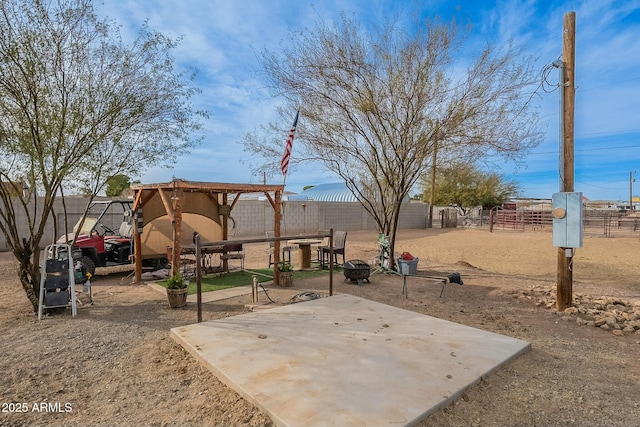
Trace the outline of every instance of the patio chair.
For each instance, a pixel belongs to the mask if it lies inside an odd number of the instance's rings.
[[[329,243],[329,237],[324,237],[319,245],[313,245],[312,248],[313,251],[316,251],[316,262],[320,264],[322,263],[322,248],[324,247],[328,247]],[[318,233],[321,234],[329,233],[331,231],[329,230],[318,230]]]
[[[222,261],[236,260],[240,260],[241,264],[241,271],[244,272],[244,259],[245,257],[243,251],[243,243],[228,243],[224,245],[223,254],[219,256]]]
[[[340,254],[342,255],[342,265],[345,261],[345,246],[347,235],[347,231],[334,231],[333,247],[334,261],[335,264],[338,264],[338,259],[337,255]],[[327,265],[330,261],[331,248],[328,245],[321,248],[321,265],[323,269],[326,261]]]
[[[281,240],[280,244],[281,256],[280,260],[286,262],[291,263],[291,252],[293,248],[292,246],[285,246],[285,242]],[[269,246],[268,250],[269,260],[268,267],[270,267],[274,264],[273,260],[274,248],[275,247],[274,242],[269,242]],[[266,238],[273,238],[274,236],[273,232],[266,232]]]

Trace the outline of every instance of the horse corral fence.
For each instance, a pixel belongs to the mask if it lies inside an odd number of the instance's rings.
[[[637,236],[640,232],[640,213],[619,212],[614,210],[593,208],[586,205],[583,211],[583,235],[607,237],[628,237]],[[537,205],[535,209],[527,208],[508,209],[496,208],[492,209],[489,214],[489,225],[490,231],[498,230],[511,231],[544,230],[552,230],[553,224],[551,212],[552,204]]]

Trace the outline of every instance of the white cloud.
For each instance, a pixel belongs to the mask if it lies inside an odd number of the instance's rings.
[[[249,155],[238,143],[244,134],[277,118],[276,107],[283,101],[272,97],[256,73],[257,63],[255,52],[264,49],[278,51],[287,45],[290,31],[313,27],[320,19],[327,24],[338,19],[342,10],[351,18],[370,24],[378,24],[400,11],[409,26],[413,3],[405,6],[391,0],[355,0],[347,2],[333,0],[316,3],[284,0],[124,0],[96,5],[99,15],[112,17],[121,25],[124,40],[132,40],[146,19],[152,28],[183,40],[174,54],[179,66],[199,68],[197,83],[203,93],[194,99],[198,106],[210,111],[212,117],[205,123],[206,141],[190,155],[180,159],[173,171],[153,168],[140,177],[144,182],[169,181],[173,176],[202,181],[261,182],[261,178],[251,177],[247,166],[240,162]],[[624,1],[607,0],[589,1],[503,0],[475,2],[429,0],[420,3],[422,17],[440,16],[445,22],[455,15],[458,24],[472,24],[468,53],[480,48],[488,41],[503,43],[510,39],[538,58],[540,69],[557,58],[562,51],[563,16],[567,12],[576,10],[576,147],[599,148],[607,144],[624,145],[640,139],[640,45],[636,40],[640,30],[640,0]],[[532,154],[526,158],[527,167],[520,170],[514,177],[521,180],[527,196],[544,197],[557,190],[557,153],[559,104],[557,92],[541,93],[542,116],[548,124],[546,142],[534,151],[551,154]],[[607,198],[607,185],[622,171],[640,168],[640,150],[625,150],[622,158],[619,149],[576,153],[576,173],[580,172],[583,187],[599,198]],[[305,166],[291,172],[287,180],[289,190],[300,191],[304,185],[333,182],[337,179],[317,166]],[[510,164],[505,164],[505,173],[511,173]],[[589,170],[600,170],[598,174],[589,174]],[[270,182],[279,181],[282,177],[273,177]]]

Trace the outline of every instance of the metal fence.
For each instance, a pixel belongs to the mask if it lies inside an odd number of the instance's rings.
[[[640,214],[614,211],[609,209],[600,209],[585,207],[583,211],[583,235],[597,237],[632,237],[640,235]],[[546,230],[551,231],[553,227],[553,222],[551,212],[551,203],[546,206],[541,206],[541,209],[528,209],[524,208],[512,209],[495,209],[491,211],[489,225],[491,231],[497,230],[510,231]]]
[[[607,237],[627,237],[638,236],[640,233],[640,217],[635,213],[631,214],[627,213],[605,210],[585,209],[583,220],[584,232],[590,235],[597,235]]]

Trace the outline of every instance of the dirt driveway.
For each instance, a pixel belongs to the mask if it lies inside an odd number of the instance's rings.
[[[458,401],[421,422],[419,426],[640,426],[640,333],[633,322],[640,320],[640,238],[588,238],[574,259],[574,295],[577,305],[568,313],[558,313],[552,308],[556,273],[556,251],[551,245],[551,232],[491,233],[482,229],[402,230],[396,246],[397,253],[408,251],[419,258],[418,273],[438,277],[457,271],[463,276],[464,286],[448,285],[445,302],[439,297],[440,287],[435,281],[409,279],[407,299],[402,293],[402,278],[378,273],[364,287],[344,282],[341,272],[335,275],[335,292],[352,294],[390,305],[529,341],[533,349],[467,390]],[[0,351],[2,377],[0,426],[272,426],[272,420],[215,378],[169,338],[169,328],[196,322],[196,305],[170,310],[165,297],[145,284],[133,284],[129,272],[97,276],[93,282],[95,305],[89,305],[84,294],[77,318],[72,319],[68,312],[37,321],[16,278],[14,262],[7,253],[0,255],[0,297],[2,301]],[[347,239],[347,259],[371,260],[378,252],[375,232],[350,232]],[[205,304],[204,320],[244,314],[250,295]],[[266,287],[272,300],[284,302],[303,291],[328,292],[326,277],[295,282],[293,289]],[[265,267],[267,261],[266,244],[246,247],[246,267]],[[596,312],[610,320],[601,324]]]

